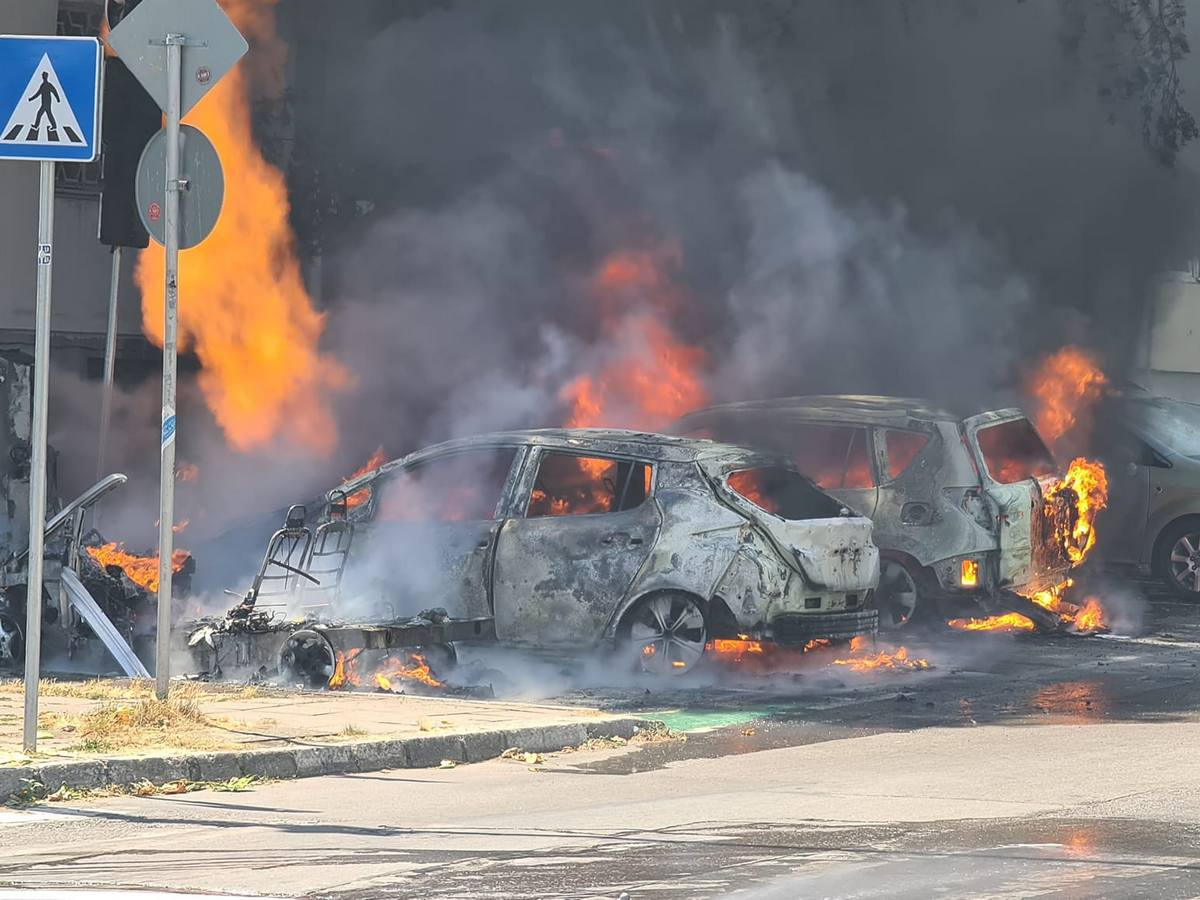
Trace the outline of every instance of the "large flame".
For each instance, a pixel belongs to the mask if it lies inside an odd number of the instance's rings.
[[[1045,590],[1031,593],[1023,596],[1057,616],[1060,624],[1077,633],[1094,633],[1108,628],[1104,607],[1096,597],[1087,597],[1082,605],[1067,601],[1064,597],[1075,582],[1069,578],[1064,581]],[[955,630],[1009,632],[1032,631],[1036,629],[1036,624],[1026,616],[1014,612],[985,618],[959,618],[949,620],[947,624]]]
[[[566,427],[618,427],[655,431],[682,414],[704,405],[708,399],[699,374],[705,360],[705,352],[680,340],[671,324],[671,318],[685,313],[690,305],[684,291],[674,281],[681,260],[680,249],[674,244],[647,251],[622,251],[612,254],[598,267],[589,284],[606,346],[619,348],[605,359],[597,372],[581,374],[564,386],[560,396],[571,406]]]
[[[1041,435],[1053,447],[1081,424],[1089,424],[1092,408],[1102,395],[1107,379],[1093,354],[1077,346],[1066,346],[1045,358],[1026,382],[1026,392],[1035,402],[1034,422]]]
[[[251,63],[280,72],[286,49],[274,31],[274,0],[223,0],[222,6],[254,46],[247,58],[222,79],[185,119],[211,138],[222,160],[225,182],[224,205],[216,229],[202,244],[181,254],[179,284],[179,348],[193,349],[201,365],[199,383],[207,403],[231,445],[243,450],[263,446],[280,436],[323,454],[334,446],[337,434],[330,406],[331,396],[348,385],[347,371],[317,347],[325,325],[304,288],[288,218],[289,206],[284,175],[266,161],[253,140],[246,65]],[[136,277],[143,300],[143,328],[152,342],[163,344],[164,252],[156,243],[139,255]]]
[[[90,557],[102,566],[116,565],[122,569],[128,578],[150,593],[157,592],[159,585],[159,557],[157,553],[150,556],[141,556],[126,552],[123,543],[107,543],[102,545],[84,547]],[[179,572],[191,556],[187,550],[177,549],[172,552],[172,571]]]
[[[1049,519],[1055,520],[1055,503],[1058,498],[1065,498],[1072,507],[1074,515],[1066,522],[1056,521],[1057,537],[1072,566],[1081,564],[1095,544],[1096,538],[1095,520],[1108,503],[1108,483],[1105,469],[1100,462],[1077,457],[1070,463],[1066,475],[1045,494],[1046,514]]]
[[[361,686],[364,680],[381,690],[394,691],[393,682],[398,679],[416,682],[429,687],[442,687],[443,683],[434,677],[426,659],[423,655],[414,651],[403,651],[397,656],[386,657],[366,676],[360,670],[361,647],[346,652],[336,651],[334,670],[326,685],[332,689]]]

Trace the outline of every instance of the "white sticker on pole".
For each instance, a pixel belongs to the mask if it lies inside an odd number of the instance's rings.
[[[43,244],[38,244],[38,266],[50,266],[52,259],[52,245],[48,243]]]
[[[161,443],[164,448],[169,444],[174,441],[176,429],[176,416],[173,410],[168,408],[163,410],[162,431],[162,438]]]

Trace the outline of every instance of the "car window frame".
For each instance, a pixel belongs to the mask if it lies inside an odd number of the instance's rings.
[[[875,438],[878,451],[878,464],[881,477],[885,472],[887,477],[878,479],[878,485],[891,485],[905,478],[923,456],[929,453],[935,442],[940,440],[940,435],[936,429],[925,429],[918,427],[903,427],[891,425],[880,425],[875,427]],[[892,431],[923,435],[927,440],[904,468],[895,476],[891,476],[890,455],[887,437],[887,433]]]
[[[386,480],[401,477],[429,463],[474,453],[514,450],[514,456],[491,518],[462,520],[468,522],[489,522],[502,521],[509,506],[511,493],[522,469],[527,451],[526,445],[511,443],[499,443],[455,448],[402,460],[400,464],[385,471],[380,471],[371,479],[357,488],[369,487],[371,492],[365,516],[356,520],[369,527],[376,524],[383,524],[377,518],[380,490]],[[446,525],[455,524],[457,520],[435,519],[421,520],[404,520],[412,523]]]
[[[521,474],[515,484],[509,508],[509,518],[532,522],[542,520],[553,521],[586,520],[601,516],[612,516],[635,512],[641,509],[654,499],[657,486],[659,460],[642,456],[605,451],[587,450],[571,446],[538,444],[529,446],[523,461]],[[608,459],[618,462],[643,463],[650,467],[651,472],[649,489],[643,502],[634,507],[619,511],[585,513],[556,516],[541,516],[529,517],[527,513],[542,456],[549,453],[558,453],[580,457]]]
[[[869,423],[836,419],[806,419],[791,419],[785,425],[788,429],[811,427],[842,428],[860,431],[863,437],[871,484],[864,486],[825,486],[813,481],[822,491],[875,491],[883,482],[881,475],[882,469],[880,456],[882,451],[875,439],[874,433],[875,427]],[[794,467],[802,474],[812,479],[812,475],[804,470],[798,463],[796,450],[788,454]],[[849,468],[844,460],[842,474],[844,480]],[[798,442],[792,441],[793,435],[789,430],[788,439],[794,446]],[[848,444],[847,450],[851,449],[852,444]]]

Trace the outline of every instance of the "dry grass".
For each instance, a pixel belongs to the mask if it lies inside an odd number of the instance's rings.
[[[45,723],[57,731],[69,733],[78,740],[69,749],[77,752],[94,753],[165,747],[200,749],[216,749],[230,744],[213,728],[214,724],[192,700],[173,698],[163,701],[150,697],[132,701],[109,701],[78,717],[58,717],[58,721]]]
[[[75,681],[61,681],[53,679],[42,679],[39,683],[39,692],[42,696],[94,700],[128,701],[153,698],[155,693],[155,682],[150,679],[97,679]],[[258,698],[263,692],[258,685],[235,686],[212,684],[195,681],[184,681],[171,684],[169,696],[172,700],[202,699],[207,700],[237,700]],[[22,679],[0,679],[0,694],[21,694],[24,689]]]

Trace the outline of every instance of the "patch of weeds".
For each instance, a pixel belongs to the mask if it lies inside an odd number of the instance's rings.
[[[336,734],[342,737],[355,737],[364,736],[369,733],[353,724],[348,724]]]
[[[195,745],[198,732],[212,724],[195,703],[189,700],[177,699],[159,700],[151,696],[133,703],[107,702],[80,717],[78,728],[79,741],[70,749],[94,753],[127,749],[131,747],[162,745]]]

